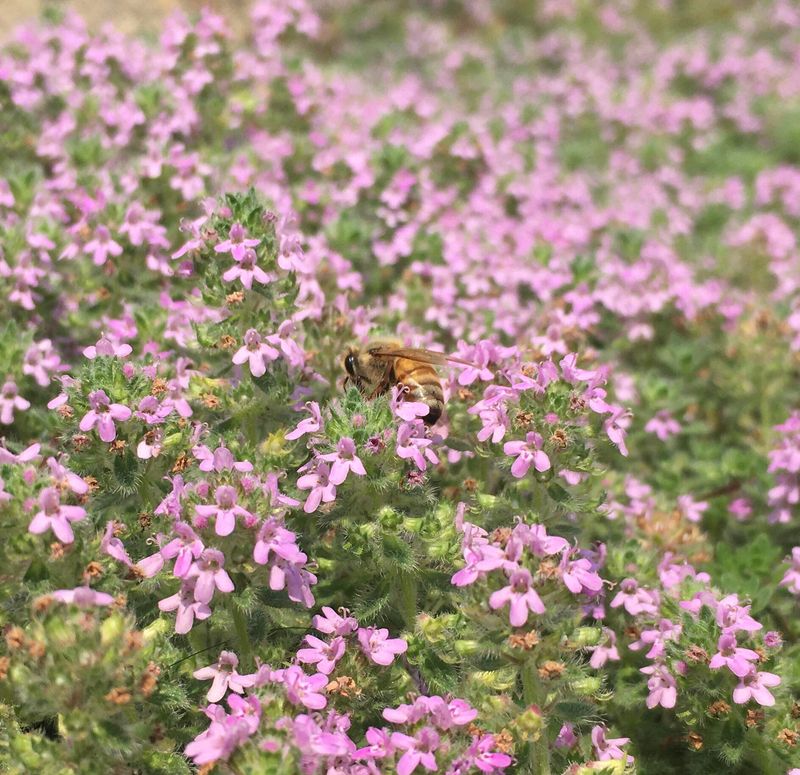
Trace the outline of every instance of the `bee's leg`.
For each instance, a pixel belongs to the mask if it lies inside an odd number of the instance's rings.
[[[389,390],[392,380],[393,369],[389,365],[380,381],[369,396],[368,400],[371,400],[385,393]]]

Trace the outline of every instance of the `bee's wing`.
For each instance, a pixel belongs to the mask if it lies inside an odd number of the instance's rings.
[[[379,347],[369,350],[369,354],[375,357],[390,358],[403,358],[433,365],[445,365],[448,363],[454,363],[462,365],[476,367],[476,365],[468,361],[443,353],[422,348],[408,348]]]

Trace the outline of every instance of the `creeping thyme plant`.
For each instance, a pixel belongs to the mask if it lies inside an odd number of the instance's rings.
[[[183,775],[440,773],[800,774],[800,208],[800,12],[794,2],[507,2],[374,3],[256,0],[246,31],[211,12],[168,18],[157,41],[92,30],[69,12],[17,30],[0,49],[0,771],[11,773]],[[401,384],[374,398],[345,383],[341,356],[348,346],[386,335],[459,358],[440,372],[448,410],[436,425],[425,424],[429,406]]]

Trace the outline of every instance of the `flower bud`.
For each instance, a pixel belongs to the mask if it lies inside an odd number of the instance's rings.
[[[578,694],[584,696],[594,695],[602,687],[602,682],[600,678],[596,676],[584,676],[570,682],[571,688]]]
[[[521,714],[517,718],[514,725],[519,732],[523,740],[532,741],[538,740],[541,735],[543,724],[543,720],[541,711],[537,705],[531,705]]]
[[[113,614],[103,621],[100,629],[101,633],[101,645],[107,646],[120,639],[125,629],[125,624],[124,617],[119,614]]]
[[[482,646],[480,641],[460,639],[455,641],[453,645],[456,652],[462,657],[473,656],[481,652]]]
[[[600,641],[602,636],[602,630],[598,627],[578,627],[572,634],[569,639],[577,648],[584,648],[597,645]]]

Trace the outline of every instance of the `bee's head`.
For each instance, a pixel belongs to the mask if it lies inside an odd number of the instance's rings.
[[[357,360],[355,351],[351,349],[345,354],[343,362],[345,370],[349,376],[349,377],[354,379],[357,377],[356,370]]]

